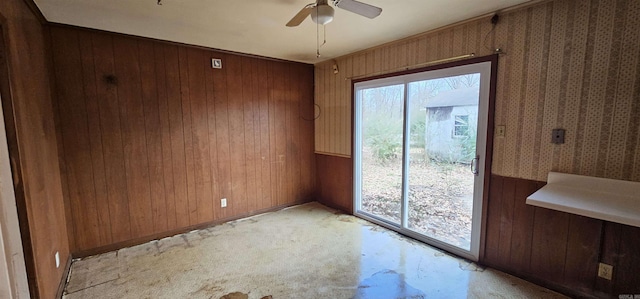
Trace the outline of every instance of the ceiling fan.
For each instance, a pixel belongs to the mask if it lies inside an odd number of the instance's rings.
[[[285,26],[294,27],[300,24],[310,15],[314,22],[321,25],[325,25],[333,20],[334,10],[327,2],[331,1],[335,6],[371,19],[375,18],[382,12],[381,8],[354,0],[317,0],[315,3],[308,4],[299,11]]]

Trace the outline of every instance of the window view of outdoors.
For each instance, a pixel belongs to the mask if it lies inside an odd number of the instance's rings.
[[[409,165],[407,181],[408,193],[408,228],[432,238],[469,250],[470,246],[474,175],[470,172],[470,161],[475,158],[480,74],[467,75],[408,83],[409,147]],[[362,189],[361,210],[400,224],[402,196],[403,120],[404,116],[403,84],[362,90]]]
[[[377,88],[362,90],[362,191],[361,210],[375,215],[399,224],[401,217],[402,187],[402,153],[404,106],[404,85],[394,85]]]

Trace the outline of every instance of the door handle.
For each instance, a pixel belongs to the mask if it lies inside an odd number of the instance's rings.
[[[478,164],[480,157],[477,155],[476,157],[472,159],[470,165],[470,169],[473,174],[477,176],[479,173],[478,168]]]

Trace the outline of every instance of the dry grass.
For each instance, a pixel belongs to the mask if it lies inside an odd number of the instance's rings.
[[[473,183],[473,178],[468,165],[432,162],[424,159],[420,149],[412,149],[409,171],[409,227],[426,235],[460,247],[468,249],[470,242]],[[395,159],[382,164],[374,158],[366,149],[363,154],[362,210],[395,222],[400,223],[400,210],[402,175],[402,159]]]

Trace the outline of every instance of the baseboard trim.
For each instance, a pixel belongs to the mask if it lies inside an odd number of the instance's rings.
[[[74,259],[87,257],[113,251],[146,243],[151,241],[173,236],[195,230],[203,229],[222,224],[226,222],[232,221],[265,213],[278,211],[290,207],[311,202],[314,200],[305,200],[296,202],[253,211],[209,222],[185,227],[134,239],[108,245],[90,249],[77,251],[71,254]]]
[[[342,206],[342,205],[324,201],[322,200],[318,200],[317,202],[323,205],[333,209],[338,210],[344,213],[349,215],[353,215],[354,213],[354,211],[353,211],[347,207]]]
[[[56,293],[56,298],[60,299],[63,296],[64,290],[68,281],[68,277],[69,275],[72,262],[72,257],[70,253],[67,258],[67,261],[65,265],[64,271],[59,284],[58,289]]]
[[[494,269],[516,277],[537,285],[548,289],[567,296],[573,298],[581,298],[590,299],[603,298],[594,294],[586,292],[579,290],[569,288],[566,286],[539,278],[534,275],[513,270],[496,264],[483,262],[484,263],[478,263],[482,266]]]

